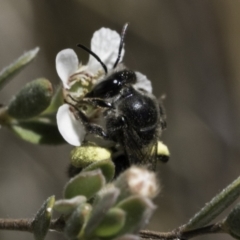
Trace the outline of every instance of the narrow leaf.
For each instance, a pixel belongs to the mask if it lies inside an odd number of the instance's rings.
[[[189,222],[181,227],[182,230],[191,230],[195,228],[202,227],[209,223],[213,220],[229,206],[239,197],[240,193],[240,177],[238,177],[238,178],[225,188],[208,203],[197,213],[193,216],[193,218],[189,220]]]
[[[6,83],[15,75],[32,61],[36,56],[39,51],[39,48],[37,47],[34,49],[29,51],[24,54],[19,58],[11,64],[3,69],[0,73],[0,91]]]
[[[238,203],[233,209],[224,221],[222,227],[224,231],[232,235],[234,238],[239,239],[240,239],[240,203]]]
[[[11,125],[9,127],[17,136],[26,141],[30,142],[34,144],[53,144],[53,145],[57,144],[61,144],[65,142],[58,130],[57,126],[54,124],[37,121],[30,121],[28,122],[18,122]]]

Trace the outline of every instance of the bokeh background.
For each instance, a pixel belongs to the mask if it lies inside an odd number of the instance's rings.
[[[163,134],[162,138],[171,151],[171,160],[166,164],[159,164],[159,176],[161,180],[162,192],[156,200],[158,208],[148,228],[157,231],[168,231],[184,223],[209,200],[224,187],[238,176],[240,172],[240,64],[240,0],[131,0],[113,1],[73,0],[66,1],[52,0],[0,0],[0,69],[9,64],[24,52],[37,46],[41,48],[38,58],[0,92],[0,103],[7,104],[12,95],[18,91],[25,83],[39,77],[45,77],[52,81],[55,88],[60,84],[55,68],[55,56],[63,48],[75,48],[83,62],[87,61],[89,55],[74,46],[80,42],[88,46],[93,32],[104,26],[120,32],[125,21],[130,23],[126,38],[126,53],[124,61],[129,68],[137,70],[147,75],[152,81],[155,96],[167,95],[164,104],[167,112],[168,128]],[[71,147],[67,145],[55,146],[38,146],[20,140],[5,128],[0,128],[0,218],[22,218],[32,217],[46,198],[54,193],[60,199],[64,184],[67,180],[66,171]],[[0,239],[8,240],[12,239],[27,240],[33,239],[32,234],[1,231]],[[197,239],[232,239],[221,234],[200,237]],[[46,239],[50,240],[64,239],[61,235],[50,233]]]

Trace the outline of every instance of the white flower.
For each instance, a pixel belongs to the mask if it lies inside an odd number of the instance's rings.
[[[80,146],[85,137],[86,131],[83,125],[80,121],[76,119],[68,104],[65,104],[60,107],[59,108],[57,114],[57,123],[59,131],[65,140],[70,144],[74,146]]]
[[[99,72],[104,73],[101,65],[91,54],[87,64],[83,66],[79,65],[79,61],[77,56],[75,52],[71,49],[64,49],[57,54],[56,61],[56,69],[59,76],[63,83],[64,88],[70,89],[71,85],[71,77],[78,74],[80,75],[80,79],[90,77],[95,78],[99,77]],[[92,38],[91,43],[91,49],[101,60],[106,66],[108,70],[112,69],[115,62],[117,58],[120,41],[120,35],[115,31],[106,28],[102,28],[95,32]],[[125,51],[123,47],[120,60],[121,61],[124,55]]]
[[[91,55],[88,62],[86,65],[80,65],[78,58],[75,52],[71,49],[64,49],[57,54],[56,59],[56,69],[65,89],[70,90],[72,85],[79,81],[82,87],[88,87],[87,83],[91,84],[91,81],[97,80],[100,76],[104,74],[103,69],[100,63]],[[106,28],[102,28],[95,32],[91,41],[91,49],[101,60],[106,66],[108,70],[112,69],[115,62],[117,58],[120,41],[120,35],[115,31]],[[69,110],[69,106],[65,104],[59,108],[57,115],[57,122],[58,128],[64,139],[70,144],[76,146],[80,146],[85,136],[86,132],[84,127],[81,121],[76,119],[72,111]],[[125,51],[123,47],[120,61],[121,61]]]
[[[120,41],[121,39],[119,34],[115,31],[105,28],[101,28],[101,29],[95,32],[91,40],[91,50],[100,57],[101,61],[105,64],[108,70],[112,69],[115,62],[117,58],[119,49]],[[92,56],[90,56],[89,60],[87,65],[90,71],[94,72],[100,68],[101,70],[102,68],[97,60]],[[121,53],[121,57],[119,62],[121,62],[125,52],[124,46]]]
[[[64,49],[57,54],[56,59],[56,68],[58,75],[62,81],[65,93],[68,92],[72,97],[83,98],[86,93],[89,92],[97,81],[103,77],[105,73],[103,68],[99,62],[91,54],[87,64],[83,65],[80,63],[76,54],[73,49]],[[91,51],[97,55],[106,66],[109,71],[112,70],[118,56],[119,47],[121,39],[120,35],[115,31],[106,28],[102,28],[94,33],[91,42]],[[80,146],[86,135],[86,131],[81,121],[76,118],[68,104],[65,104],[59,108],[57,115],[57,122],[58,128],[64,139],[70,144],[76,146]],[[137,82],[134,87],[137,89],[143,89],[148,92],[152,91],[151,83],[146,76],[136,71],[137,78]],[[124,47],[122,49],[120,61],[121,62],[125,52]]]
[[[77,56],[75,52],[71,49],[64,49],[57,54],[56,59],[56,69],[59,76],[62,81],[64,88],[68,89],[70,88],[69,79],[71,75],[72,75],[78,70],[79,66],[79,61]]]
[[[150,81],[151,80],[148,80],[146,76],[139,72],[135,72],[137,78],[137,82],[134,85],[135,88],[138,89],[142,89],[146,91],[147,92],[152,93],[152,85]]]

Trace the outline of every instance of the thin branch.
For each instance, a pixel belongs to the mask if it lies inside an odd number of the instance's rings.
[[[18,231],[33,232],[33,229],[32,224],[34,219],[0,219],[0,230],[9,230]],[[60,232],[62,232],[65,226],[65,221],[61,218],[57,218],[59,219],[55,219],[50,222],[49,230]]]
[[[144,239],[155,239],[164,240],[183,239],[190,239],[201,235],[217,233],[224,233],[224,231],[222,229],[222,222],[214,224],[208,226],[192,230],[188,231],[183,231],[182,233],[181,229],[177,229],[170,232],[157,232],[146,230],[140,231],[140,236]]]
[[[212,234],[219,233],[225,233],[222,228],[222,222],[214,224],[208,226],[192,230],[182,232],[181,237],[181,238],[185,239],[189,239],[200,235]]]
[[[240,177],[238,177],[218,194],[209,202],[197,213],[184,225],[180,227],[182,231],[192,230],[195,229],[199,228],[208,224],[212,221],[229,206],[239,197],[240,193]]]
[[[31,232],[33,231],[32,227],[32,223],[33,219],[0,219],[0,230],[9,230],[22,231]]]
[[[194,230],[186,231],[181,230],[181,228],[174,230],[170,232],[157,232],[146,230],[140,231],[140,235],[142,239],[155,239],[161,240],[186,239],[190,239],[201,235],[219,233],[224,233],[221,222],[214,224],[205,227],[199,228]],[[0,219],[0,230],[11,230],[18,231],[33,232],[32,224],[33,220],[34,219]],[[64,219],[60,218],[59,219],[55,219],[51,221],[50,225],[49,230],[60,232],[63,232],[64,226],[65,228],[65,223]]]

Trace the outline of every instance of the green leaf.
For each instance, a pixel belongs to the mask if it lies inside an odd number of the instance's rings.
[[[54,209],[55,210],[60,213],[65,214],[65,215],[70,213],[76,209],[79,206],[86,203],[87,200],[85,196],[77,196],[77,197],[70,199],[62,199],[55,202]]]
[[[52,210],[54,205],[55,199],[55,198],[56,197],[52,196],[45,201],[40,209],[37,213],[32,223],[32,227],[34,236],[36,240],[43,240],[45,237],[49,229],[50,224],[52,215]]]
[[[124,225],[125,221],[125,217],[126,215],[124,211],[120,209],[116,208],[113,208],[108,211],[103,220],[99,225],[95,231],[95,235],[99,236],[100,237],[110,237],[115,235],[121,230]]]
[[[115,170],[115,166],[113,162],[109,159],[105,159],[107,160],[103,160],[95,162],[94,162],[87,167],[83,169],[83,172],[87,171],[91,171],[97,169],[101,169],[102,173],[104,176],[107,182],[109,182],[114,178]]]
[[[32,61],[36,56],[39,50],[38,46],[37,48],[34,49],[29,51],[24,54],[14,62],[10,65],[3,69],[0,73],[0,91],[6,83],[15,75]]]
[[[202,227],[209,223],[213,220],[228,207],[239,197],[240,193],[240,177],[238,177],[238,178],[225,188],[208,203],[197,213],[193,216],[193,218],[189,220],[189,222],[181,227],[181,229],[185,231],[187,230],[191,230],[197,228]]]
[[[240,203],[236,205],[224,221],[223,224],[223,230],[233,236],[234,238],[239,239],[240,239]]]
[[[155,206],[150,199],[144,197],[136,196],[132,196],[120,202],[116,207],[117,207],[123,210],[126,214],[126,218],[124,226],[121,230],[119,234],[134,233],[138,232],[140,229],[144,227],[146,223],[148,223],[149,220],[152,214],[156,207]]]
[[[105,179],[101,171],[102,170],[93,170],[95,171],[83,172],[82,172],[71,179],[70,180],[65,187],[64,192],[64,197],[68,199],[81,195],[86,197],[88,199],[92,198],[105,184]]]
[[[37,121],[29,121],[27,122],[18,122],[14,123],[8,127],[14,132],[14,133],[22,139],[29,142],[36,144],[60,144],[65,143],[65,141],[62,137],[58,130],[57,126],[54,124]]]
[[[71,215],[67,221],[66,224],[64,231],[65,235],[68,239],[76,239],[77,237],[81,232],[81,230],[88,218],[91,211],[91,206],[88,204],[83,204],[85,205],[80,205]]]
[[[51,101],[52,95],[53,94],[52,85],[47,79],[41,78],[30,82],[25,85],[17,94],[11,101],[8,107],[8,111],[9,115],[17,119],[26,119],[31,118],[37,116],[46,109],[49,105]]]
[[[118,189],[113,186],[103,189],[105,190],[100,192],[99,192],[95,199],[95,200],[93,204],[93,208],[91,216],[86,226],[85,231],[85,236],[90,237],[88,236],[92,236],[94,231],[103,220],[105,216],[105,215],[108,211],[115,203],[119,195],[119,189]]]

